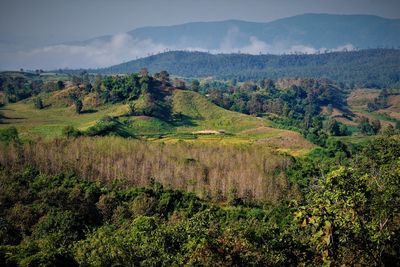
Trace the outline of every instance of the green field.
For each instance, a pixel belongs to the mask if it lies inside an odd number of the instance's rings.
[[[292,131],[272,128],[268,120],[226,110],[215,105],[199,94],[191,91],[175,90],[173,94],[173,112],[179,119],[175,121],[164,121],[155,117],[141,116],[129,116],[127,104],[103,105],[86,113],[84,109],[82,114],[76,114],[73,106],[60,107],[59,103],[44,103],[50,106],[40,110],[35,108],[32,99],[6,105],[0,110],[6,118],[0,128],[15,126],[18,130],[22,139],[42,138],[51,139],[62,135],[62,129],[69,125],[83,131],[94,125],[105,116],[110,116],[116,118],[127,135],[134,137],[157,141],[170,142],[184,141],[189,142],[203,142],[207,143],[214,142],[229,144],[241,144],[264,143],[275,148],[294,154],[304,154],[313,146],[299,134]],[[211,131],[213,134],[200,134],[201,131]],[[47,97],[46,101],[51,101],[52,97]],[[285,139],[289,142],[281,142]]]

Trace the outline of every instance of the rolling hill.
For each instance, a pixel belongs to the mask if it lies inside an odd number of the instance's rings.
[[[143,116],[128,116],[128,106],[124,104],[103,105],[78,115],[74,111],[74,109],[70,102],[60,103],[61,99],[53,96],[61,92],[53,93],[44,97],[47,108],[40,110],[34,109],[33,98],[7,105],[0,109],[5,118],[0,128],[15,126],[23,139],[28,139],[40,137],[48,139],[61,136],[63,128],[67,126],[72,126],[82,131],[86,131],[103,120],[105,116],[113,117],[118,127],[108,134],[115,135],[122,133],[126,137],[142,138],[159,142],[176,142],[183,139],[189,142],[212,142],[232,144],[247,144],[265,142],[268,138],[268,143],[270,147],[297,155],[305,153],[314,146],[303,138],[299,133],[286,130],[270,128],[267,120],[223,109],[208,101],[204,96],[192,91],[174,90],[172,97],[173,112],[182,118],[178,122],[164,121],[155,117]],[[282,144],[282,140],[286,140],[286,144]]]

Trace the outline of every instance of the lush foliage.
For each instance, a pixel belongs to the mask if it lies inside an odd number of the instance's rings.
[[[162,266],[181,265],[227,266],[260,265],[364,265],[375,266],[396,264],[399,259],[400,209],[399,185],[400,169],[400,135],[386,135],[379,137],[363,148],[355,157],[340,161],[341,167],[337,167],[335,156],[342,148],[333,148],[308,161],[299,162],[303,167],[300,171],[318,169],[320,165],[315,160],[325,161],[327,175],[316,172],[303,175],[309,185],[304,188],[304,200],[271,206],[249,202],[245,204],[232,198],[227,206],[219,206],[199,199],[192,194],[165,189],[151,178],[147,188],[131,188],[122,180],[103,183],[76,178],[75,174],[63,172],[58,175],[47,175],[30,168],[17,170],[3,167],[0,173],[0,224],[0,263],[4,266],[63,266],[158,265]],[[300,177],[294,168],[291,177]]]

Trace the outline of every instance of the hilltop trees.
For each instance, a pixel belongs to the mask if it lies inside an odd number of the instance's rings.
[[[154,76],[155,79],[161,82],[162,86],[168,86],[170,82],[169,73],[166,71],[164,70],[158,73],[155,73]]]
[[[400,59],[400,51],[396,49],[370,49],[366,50],[328,53],[309,55],[305,54],[289,55],[256,55],[236,54],[214,55],[208,53],[175,51],[161,54],[154,57],[150,60],[146,58],[133,61],[97,71],[104,74],[129,73],[134,69],[138,69],[145,64],[150,69],[165,69],[177,76],[186,77],[213,77],[219,80],[233,80],[241,82],[252,80],[271,79],[275,80],[287,77],[306,77],[318,79],[325,77],[342,83],[351,88],[357,87],[380,88],[395,88],[400,86],[398,71]]]

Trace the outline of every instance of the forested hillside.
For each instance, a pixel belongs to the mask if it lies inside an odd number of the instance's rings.
[[[0,179],[0,264],[6,266],[67,266],[154,265],[257,265],[394,265],[399,257],[399,148],[398,89],[352,89],[332,80],[303,78],[262,79],[243,82],[171,78],[166,70],[151,74],[143,67],[140,72],[127,75],[95,75],[83,72],[78,75],[12,72],[1,75]]]
[[[103,69],[89,70],[92,72],[106,74],[129,73],[138,71],[145,66],[151,73],[168,70],[169,74],[186,77],[212,77],[216,79],[226,79],[242,81],[265,78],[276,79],[284,77],[327,78],[344,83],[351,87],[400,87],[400,50],[390,49],[371,49],[358,51],[338,52],[308,55],[304,54],[292,55],[257,55],[235,54],[220,54],[216,55],[198,52],[186,52],[180,51],[164,53],[140,59]],[[79,73],[79,71],[68,71],[74,73]]]

